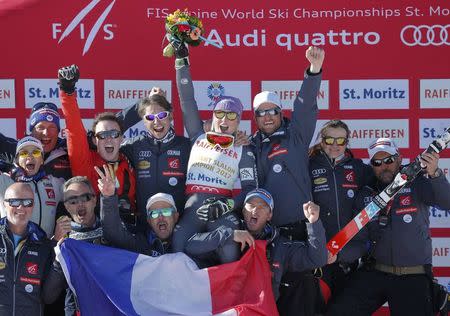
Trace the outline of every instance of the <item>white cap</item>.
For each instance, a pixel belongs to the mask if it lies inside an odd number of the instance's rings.
[[[146,209],[148,210],[151,206],[153,204],[157,202],[166,202],[170,204],[174,209],[176,212],[177,210],[173,197],[172,196],[172,195],[164,193],[157,193],[152,196],[147,200]]]
[[[31,136],[26,136],[18,141],[16,149],[16,155],[18,154],[20,150],[27,146],[32,146],[36,147],[41,151],[43,152],[43,147],[41,141]]]
[[[376,153],[381,152],[386,152],[392,155],[398,154],[399,152],[397,147],[394,141],[389,138],[379,138],[370,144],[370,145],[368,149],[369,157],[370,161]]]
[[[279,97],[275,92],[269,91],[264,91],[259,93],[255,96],[255,97],[253,101],[253,110],[256,111],[262,103],[271,103],[281,108],[281,102]]]

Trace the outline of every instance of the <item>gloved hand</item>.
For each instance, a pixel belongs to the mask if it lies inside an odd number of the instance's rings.
[[[203,221],[209,221],[213,222],[228,212],[232,211],[232,206],[231,208],[227,200],[228,199],[222,199],[210,198],[205,200],[202,206],[196,211],[199,219]]]
[[[173,48],[177,59],[181,59],[185,58],[189,56],[189,53],[188,48],[184,41],[169,35],[168,38],[170,44]]]
[[[75,85],[78,80],[80,76],[80,74],[79,70],[77,66],[73,64],[73,65],[67,67],[63,67],[58,70],[58,77],[59,81],[58,84],[61,90],[70,95],[75,91]]]

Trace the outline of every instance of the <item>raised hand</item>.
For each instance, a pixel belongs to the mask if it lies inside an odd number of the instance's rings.
[[[253,236],[246,230],[234,230],[233,235],[233,240],[241,244],[241,252],[245,249],[246,245],[247,245],[254,248],[255,246],[255,241]]]
[[[112,176],[111,169],[110,171],[109,165],[103,165],[103,167],[104,171],[103,171],[99,168],[96,165],[94,168],[99,176],[98,183],[98,187],[101,194],[106,197],[113,196],[115,193],[115,182]]]
[[[236,134],[236,136],[234,144],[236,146],[242,146],[249,145],[250,143],[249,137],[247,135],[245,131],[242,131],[238,130]]]
[[[318,205],[311,201],[308,202],[303,204],[303,208],[305,217],[307,218],[310,223],[313,223],[317,221],[319,217],[320,209],[319,205]]]
[[[432,153],[428,153],[426,152],[421,155],[421,161],[425,168],[429,176],[433,177],[436,172],[438,168],[438,166],[439,154],[434,152]]]
[[[152,87],[152,88],[149,94],[149,97],[156,94],[163,96],[165,98],[167,98],[166,91],[159,87]]]
[[[80,74],[79,70],[77,66],[73,64],[73,65],[65,67],[60,68],[58,71],[58,77],[59,81],[58,84],[61,90],[65,92],[70,95],[71,94],[75,91],[75,85],[78,80],[80,76]]]
[[[67,234],[70,233],[71,229],[71,219],[67,216],[60,216],[56,221],[55,231],[54,235],[54,239],[58,241],[66,237]]]
[[[214,221],[232,210],[226,201],[218,200],[213,199],[215,200],[211,200],[207,199],[202,206],[198,208],[196,212],[198,216],[199,219],[203,221]]]
[[[323,62],[325,57],[325,51],[322,49],[318,47],[310,46],[306,51],[306,57],[307,59],[310,63],[310,67],[309,69],[311,73],[319,73],[322,67]]]

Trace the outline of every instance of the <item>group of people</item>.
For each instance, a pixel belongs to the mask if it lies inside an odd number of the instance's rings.
[[[310,148],[318,116],[317,99],[321,81],[325,52],[316,46],[307,49],[306,58],[310,64],[305,72],[303,84],[295,100],[290,118],[284,116],[280,99],[275,92],[264,91],[254,96],[253,109],[257,130],[250,138],[238,131],[244,105],[237,97],[223,96],[215,101],[210,125],[200,119],[190,72],[189,52],[183,43],[174,43],[176,80],[184,122],[189,138],[176,135],[173,126],[173,107],[160,88],[153,88],[149,96],[117,113],[106,112],[96,115],[90,132],[86,133],[82,123],[75,87],[81,73],[76,65],[58,69],[61,107],[66,121],[66,140],[58,138],[60,118],[56,104],[45,102],[34,105],[29,122],[29,135],[17,141],[1,135],[0,144],[3,159],[0,180],[1,221],[0,278],[0,315],[41,315],[45,304],[53,303],[65,289],[64,315],[76,315],[79,309],[75,294],[68,288],[60,265],[51,248],[68,237],[87,242],[125,249],[155,257],[174,252],[184,252],[202,268],[238,260],[242,254],[258,240],[267,241],[267,256],[272,272],[273,292],[280,315],[370,315],[387,301],[392,315],[433,315],[432,298],[431,240],[429,230],[428,205],[450,210],[449,184],[438,165],[438,154],[422,154],[423,173],[407,186],[364,228],[335,256],[328,253],[326,243],[386,186],[400,170],[402,158],[399,150],[390,138],[375,139],[368,149],[370,166],[355,158],[348,146],[350,133],[348,126],[342,120],[331,120],[321,128],[315,145]],[[124,131],[142,119],[148,134],[124,140]],[[58,314],[57,305],[48,305],[45,312],[50,315]]]

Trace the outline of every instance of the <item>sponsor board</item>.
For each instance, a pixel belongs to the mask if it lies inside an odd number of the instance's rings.
[[[0,133],[1,133],[6,136],[9,137],[16,139],[17,139],[16,119],[10,118],[1,118],[0,121]]]
[[[14,79],[0,79],[0,108],[15,108],[15,90]]]
[[[430,229],[431,228],[450,228],[450,210],[443,210],[437,207],[433,206],[429,208]],[[450,266],[450,261],[449,264]]]
[[[135,103],[139,100],[149,95],[152,87],[159,87],[166,92],[166,97],[169,102],[171,102],[171,80],[104,80],[104,100],[105,108],[114,109],[122,109]]]
[[[293,105],[294,101],[297,96],[303,81],[296,80],[298,81],[261,81],[261,91],[272,91],[276,93],[280,97],[281,105],[284,110],[293,110]],[[318,109],[324,110],[329,109],[329,80],[322,80],[319,92],[317,97]]]
[[[420,82],[420,108],[450,108],[450,79],[421,79]]]
[[[57,84],[57,78],[53,79],[25,79],[25,103],[27,108],[32,108],[35,103],[42,102],[51,102],[60,107],[59,94],[59,88]],[[77,99],[79,108],[84,109],[95,109],[94,79],[79,79],[76,85]]]
[[[245,110],[251,110],[252,106],[251,91],[251,81],[193,81],[195,92],[195,98],[197,102],[199,110],[212,110],[215,101],[224,96],[232,96],[240,99]]]
[[[409,88],[407,79],[379,79],[377,80],[339,80],[339,97],[340,109],[409,109]]]
[[[419,119],[419,129],[420,133],[419,138],[419,142],[420,148],[426,149],[430,143],[436,138],[444,132],[444,129],[450,127],[450,118],[445,118],[441,119]]]
[[[436,238],[432,238],[432,258],[433,262],[432,263],[434,267],[444,267],[449,266],[450,260],[450,238],[440,238],[434,237]]]
[[[345,120],[345,123],[349,126],[350,132],[350,139],[349,144],[350,148],[355,148],[367,149],[371,142],[377,138],[384,137],[388,137],[394,140],[399,148],[409,148],[409,134],[408,119],[369,119],[371,120],[362,119],[360,120]],[[317,138],[319,132],[322,127],[329,120],[318,120],[312,141],[311,145],[315,144],[320,140]]]

